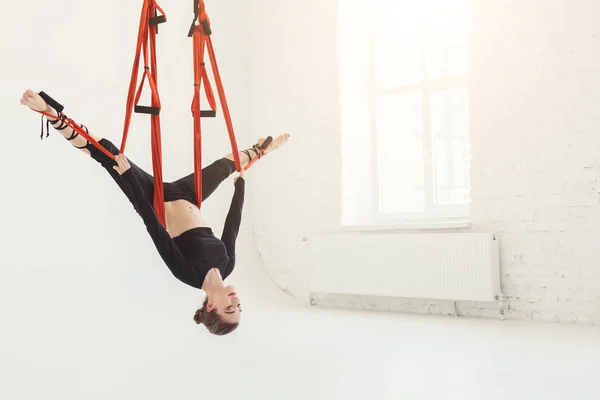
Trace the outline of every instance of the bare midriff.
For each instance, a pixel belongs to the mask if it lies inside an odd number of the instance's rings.
[[[167,228],[168,232],[172,238],[176,237],[189,230],[200,227],[209,227],[203,219],[200,211],[197,206],[186,200],[176,200],[176,201],[165,202],[165,213]]]

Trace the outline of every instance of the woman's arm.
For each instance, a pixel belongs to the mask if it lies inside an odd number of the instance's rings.
[[[131,194],[130,199],[135,209],[142,218],[145,225],[159,253],[169,268],[173,271],[171,264],[181,265],[183,263],[190,263],[176,246],[169,234],[160,222],[157,217],[137,178],[133,172],[127,159],[122,153],[114,157],[118,164],[114,168],[131,189]]]
[[[225,246],[230,260],[228,267],[229,272],[232,272],[235,262],[235,244],[241,223],[242,211],[245,194],[245,181],[242,174],[235,182],[235,189],[229,211],[227,215],[221,239]]]

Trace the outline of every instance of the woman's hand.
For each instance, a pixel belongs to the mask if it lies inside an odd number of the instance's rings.
[[[115,161],[117,162],[117,166],[113,166],[114,169],[121,175],[125,172],[130,169],[130,165],[128,159],[122,154],[120,154],[115,156]]]
[[[235,177],[234,183],[237,182],[238,178],[242,178],[245,179],[246,172],[247,171],[242,168],[241,172],[240,172],[238,177],[236,179]]]

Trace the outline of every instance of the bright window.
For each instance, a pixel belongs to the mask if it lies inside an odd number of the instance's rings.
[[[471,0],[373,0],[369,2],[353,0],[340,0],[339,7],[338,54],[339,58],[343,173],[342,221],[344,225],[375,225],[416,221],[443,221],[468,218],[470,202],[470,157],[468,95],[467,88]]]

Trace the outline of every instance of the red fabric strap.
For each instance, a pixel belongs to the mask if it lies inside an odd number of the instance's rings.
[[[165,15],[162,9],[157,5],[155,0],[145,0],[142,10],[140,20],[137,45],[127,101],[122,141],[120,151],[124,153],[126,145],[133,111],[140,99],[144,84],[147,79],[151,92],[151,106],[160,109],[161,104],[158,92],[158,79],[156,55],[156,44],[157,26],[150,26],[150,20],[159,12]],[[154,183],[154,210],[161,224],[166,225],[164,202],[164,191],[163,184],[161,130],[160,114],[151,116],[151,140]],[[143,51],[144,71],[139,87],[136,91],[141,55]]]
[[[201,86],[204,85],[207,100],[211,110],[216,112],[216,103],[213,91],[209,81],[205,63],[205,51],[208,51],[208,53],[228,132],[235,164],[238,172],[242,170],[240,157],[232,121],[216,59],[211,37],[207,35],[202,26],[203,21],[206,25],[210,26],[210,20],[206,12],[204,0],[200,0],[199,5],[197,24],[193,35],[194,89],[194,94],[192,104],[192,112],[194,120],[194,161],[195,187],[197,199],[197,206],[201,209],[202,199],[202,138],[201,115]]]
[[[115,161],[115,156],[107,150],[91,137],[87,131],[82,128],[74,121],[68,117],[63,112],[60,118],[67,126],[71,128],[82,136],[101,151],[109,157]],[[54,116],[54,115],[36,110],[33,110],[43,115],[52,120],[60,117]]]

